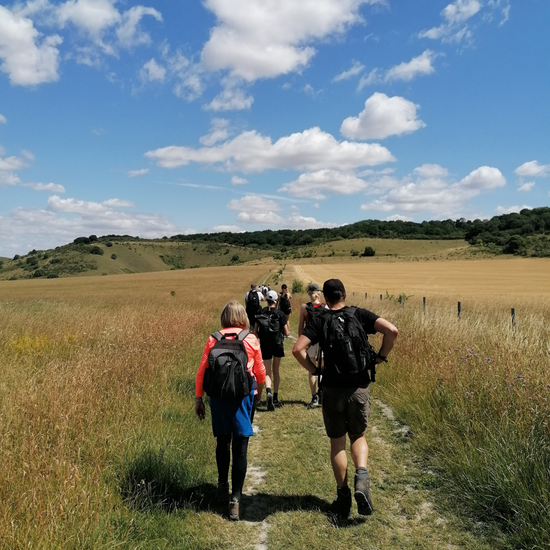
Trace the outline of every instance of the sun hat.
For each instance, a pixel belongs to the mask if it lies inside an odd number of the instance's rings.
[[[270,290],[272,291],[268,291],[266,298],[268,302],[276,302],[278,298],[278,295],[276,291]]]

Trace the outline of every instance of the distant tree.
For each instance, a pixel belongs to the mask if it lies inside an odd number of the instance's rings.
[[[114,253],[112,254],[111,255],[111,259],[115,260],[117,259],[117,255]]]
[[[98,241],[98,237],[95,235],[90,235],[89,237],[89,241],[92,242],[96,242]]]
[[[19,260],[20,259],[20,255],[16,254],[15,254],[13,258],[14,262],[15,260]]]
[[[89,238],[87,237],[79,237],[75,239],[74,238],[73,244],[90,244],[91,242]]]
[[[363,254],[361,255],[365,257],[370,257],[375,256],[375,250],[371,247],[369,246],[365,247]]]
[[[351,256],[359,256],[359,251],[355,249],[352,249],[350,252]]]
[[[104,253],[103,249],[100,247],[96,245],[94,245],[89,248],[89,253],[92,254],[99,255],[103,255]]]
[[[518,235],[512,235],[508,240],[503,248],[503,252],[509,254],[520,254],[524,251],[526,246],[525,239]]]

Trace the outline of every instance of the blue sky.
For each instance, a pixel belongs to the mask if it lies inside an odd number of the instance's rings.
[[[550,1],[538,0],[470,0],[411,2],[392,0],[160,0],[141,4],[132,0],[0,1],[0,256],[57,246],[83,235],[128,234],[151,238],[182,233],[333,226],[370,218],[413,220],[479,218],[549,204],[550,148],[550,34]]]

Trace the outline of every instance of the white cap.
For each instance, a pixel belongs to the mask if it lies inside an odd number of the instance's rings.
[[[276,291],[271,290],[271,291],[268,292],[266,297],[268,302],[276,302],[278,298],[278,295]]]

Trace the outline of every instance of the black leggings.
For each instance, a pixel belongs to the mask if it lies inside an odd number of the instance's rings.
[[[216,455],[216,460],[218,471],[218,484],[228,483],[229,468],[230,464],[230,450],[232,446],[233,461],[231,474],[232,482],[232,495],[237,497],[241,496],[243,486],[247,470],[247,452],[249,437],[243,437],[232,435],[217,436]]]

